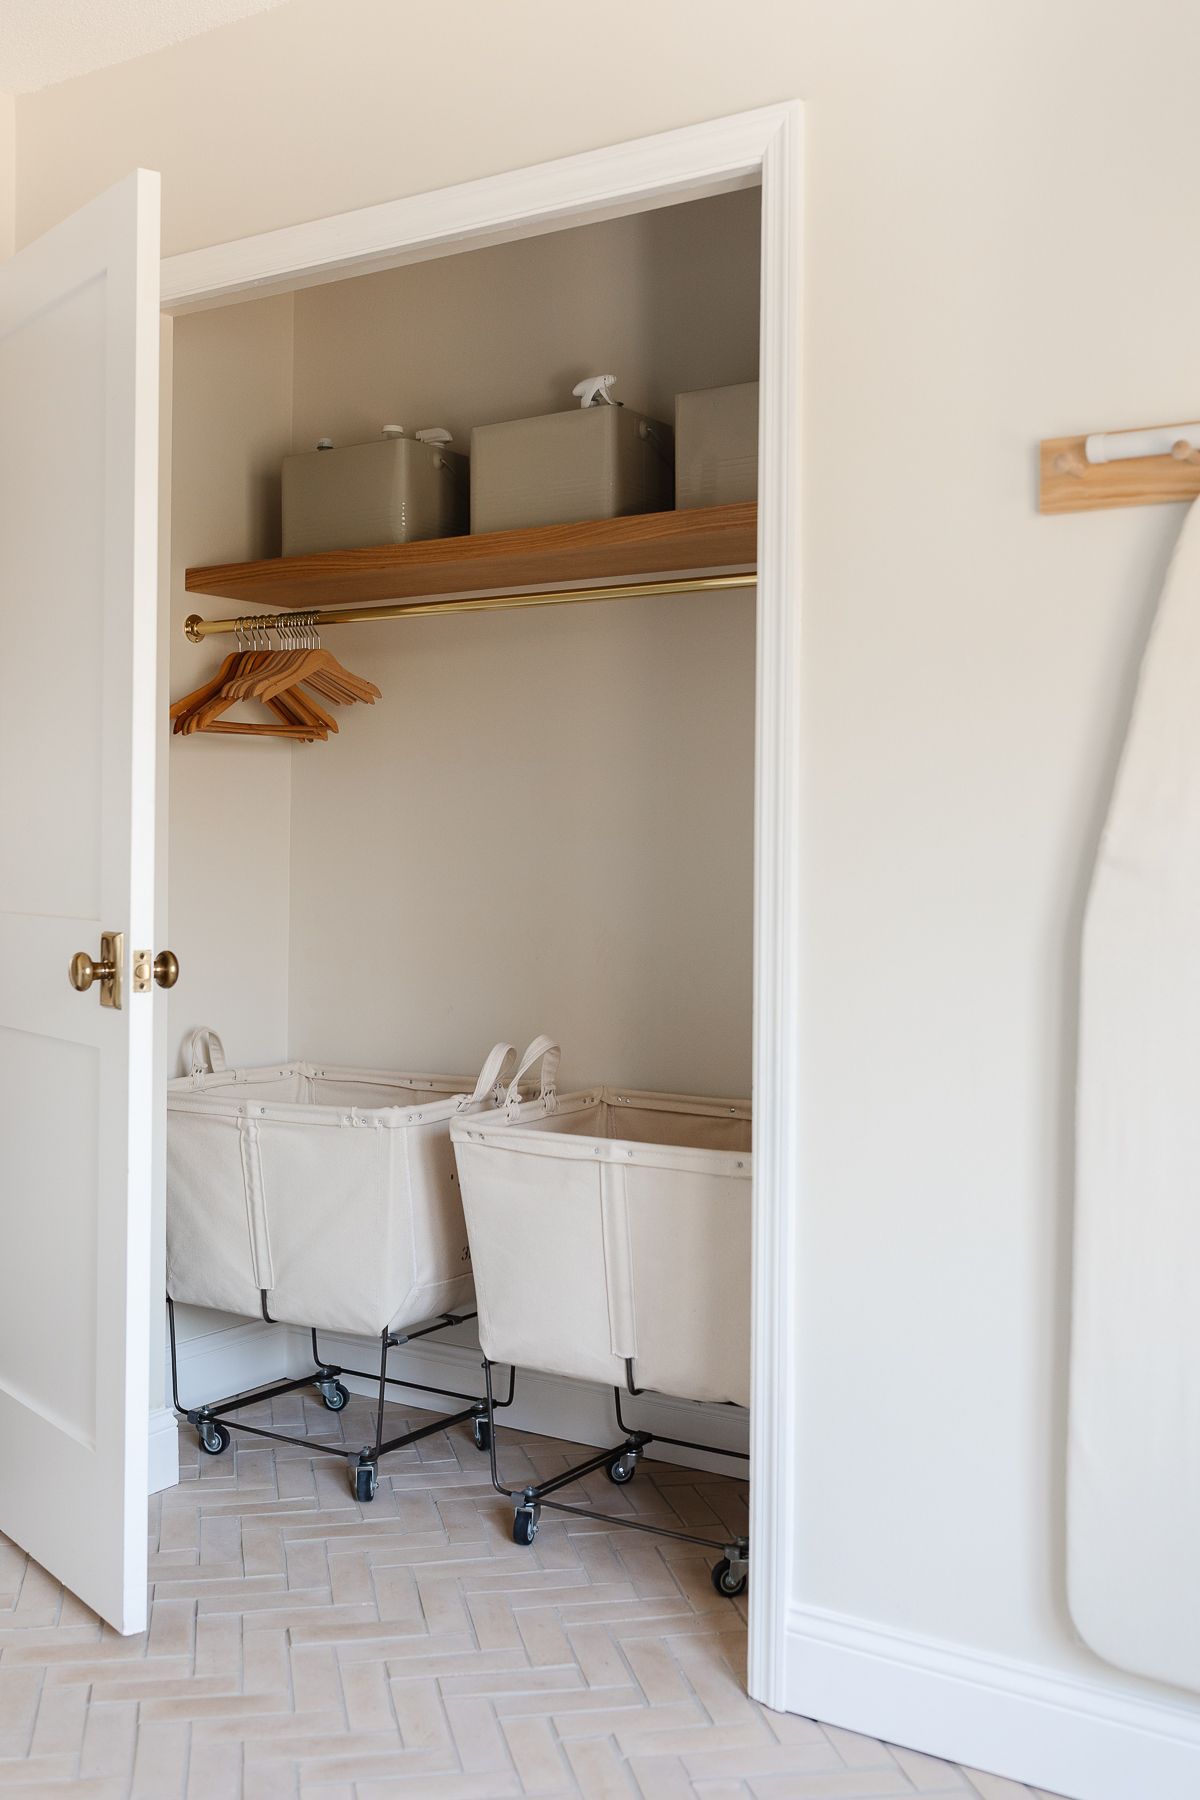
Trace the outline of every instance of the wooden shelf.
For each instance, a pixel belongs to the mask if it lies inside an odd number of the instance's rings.
[[[757,505],[750,502],[711,508],[648,514],[604,520],[187,569],[185,586],[189,592],[231,599],[244,604],[298,610],[342,604],[358,605],[442,595],[517,590],[548,584],[596,583],[659,575],[754,569],[757,553]]]

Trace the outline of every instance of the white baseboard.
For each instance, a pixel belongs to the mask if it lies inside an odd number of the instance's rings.
[[[498,1414],[499,1423],[600,1448],[619,1441],[610,1389],[555,1376],[521,1371],[517,1377],[513,1406]],[[747,1415],[738,1408],[709,1405],[649,1394],[622,1402],[627,1424],[638,1428],[738,1452],[747,1449]],[[432,1386],[444,1379],[460,1392],[483,1395],[484,1388],[479,1349],[466,1343],[425,1340],[392,1350],[388,1371]],[[743,1472],[746,1465],[729,1457],[656,1443],[651,1454],[657,1459],[725,1474]],[[322,1355],[332,1361],[368,1369],[376,1355],[375,1344],[322,1332],[319,1339]],[[392,1396],[407,1406],[435,1411],[452,1411],[454,1402],[440,1402],[436,1396],[395,1389]],[[308,1334],[298,1331],[294,1354],[301,1362],[311,1353]],[[357,1393],[377,1391],[368,1379],[345,1377],[345,1384]],[[498,1399],[507,1391],[507,1370],[497,1369]]]
[[[183,1339],[177,1345],[179,1401],[185,1410],[285,1377],[293,1371],[294,1335],[288,1326],[252,1320],[233,1323],[229,1327]]]
[[[163,1407],[150,1410],[149,1427],[148,1492],[153,1494],[177,1485],[179,1477],[178,1430],[176,1415],[170,1407]]]
[[[821,1609],[793,1607],[788,1611],[787,1710],[1079,1800],[1195,1800],[1200,1791],[1200,1706],[1159,1701],[1029,1664],[894,1630]]]
[[[177,1349],[179,1396],[185,1409],[307,1370],[311,1365],[311,1343],[307,1330],[248,1320],[179,1341]],[[513,1406],[500,1414],[501,1420],[526,1430],[600,1447],[618,1441],[611,1390],[559,1377],[520,1372]],[[626,1419],[634,1427],[735,1451],[747,1449],[747,1417],[740,1409],[701,1404],[648,1394],[626,1402]],[[443,1340],[424,1340],[391,1351],[389,1372],[432,1386],[443,1380],[462,1393],[484,1395],[480,1356],[468,1326],[446,1334]],[[320,1351],[327,1361],[369,1370],[378,1355],[374,1341],[321,1332]],[[657,1459],[721,1473],[742,1473],[745,1463],[718,1454],[674,1447],[658,1441],[652,1452]],[[392,1398],[416,1410],[457,1411],[456,1402],[405,1389],[391,1389]],[[355,1393],[374,1394],[377,1384],[364,1377],[345,1376],[345,1384]],[[506,1389],[507,1371],[498,1371],[500,1389]]]

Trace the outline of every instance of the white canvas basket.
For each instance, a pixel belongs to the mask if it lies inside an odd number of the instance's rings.
[[[168,1082],[167,1179],[167,1289],[173,1300],[238,1314],[367,1335],[405,1328],[471,1303],[471,1261],[449,1132],[451,1119],[498,1103],[513,1047],[495,1045],[478,1078],[336,1068],[299,1062],[260,1068],[228,1069],[219,1037],[208,1029],[192,1034],[190,1075]]]
[[[696,1400],[748,1404],[750,1344],[751,1109],[748,1102],[598,1088],[560,1096],[554,1091],[559,1049],[543,1037],[529,1047],[500,1110],[452,1121],[451,1129],[472,1253],[481,1348],[493,1362],[623,1386],[629,1358],[635,1385]],[[540,1096],[522,1102],[518,1083],[543,1058]]]

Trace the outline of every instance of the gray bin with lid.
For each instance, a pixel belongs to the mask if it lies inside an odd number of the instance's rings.
[[[759,383],[753,382],[682,393],[676,396],[675,415],[676,466],[675,473],[675,504],[679,510],[757,500],[758,479],[758,433]]]
[[[604,398],[613,377],[595,377],[579,384],[574,391],[583,397],[582,407],[549,415],[474,427],[471,438],[471,532],[481,533],[599,519],[671,509],[673,500],[673,435],[670,426]]]
[[[282,459],[283,553],[291,556],[464,534],[469,527],[468,458],[447,448],[451,435],[437,427],[410,439],[397,427],[386,427],[380,440],[336,448],[328,446]]]

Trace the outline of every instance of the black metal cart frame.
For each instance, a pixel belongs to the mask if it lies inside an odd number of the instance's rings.
[[[743,1536],[727,1540],[711,1538],[548,1498],[566,1486],[602,1468],[615,1485],[622,1486],[632,1480],[644,1451],[654,1442],[749,1461],[749,1454],[629,1427],[622,1413],[622,1387],[613,1386],[616,1421],[622,1440],[547,1481],[512,1490],[499,1480],[496,1453],[496,1413],[512,1403],[514,1374],[511,1368],[507,1400],[494,1399],[493,1365],[486,1357],[483,1361],[486,1393],[485,1412],[485,1446],[489,1453],[493,1489],[514,1504],[513,1541],[526,1547],[533,1543],[543,1507],[720,1551],[721,1557],[711,1570],[714,1588],[725,1597],[734,1597],[746,1591],[749,1575],[749,1539]],[[634,1385],[633,1359],[626,1358],[625,1393],[634,1398],[646,1391]]]
[[[280,1380],[194,1407],[185,1407],[179,1397],[174,1302],[167,1298],[173,1405],[177,1415],[196,1429],[201,1451],[217,1456],[230,1446],[230,1430],[336,1457],[347,1463],[352,1491],[358,1501],[369,1502],[376,1495],[380,1457],[457,1424],[470,1422],[476,1448],[483,1452],[490,1449],[495,1413],[512,1404],[515,1388],[515,1371],[510,1370],[507,1399],[494,1402],[489,1371],[486,1397],[391,1376],[387,1371],[388,1351],[475,1319],[475,1312],[448,1313],[414,1331],[380,1333],[379,1371],[357,1369],[329,1361],[321,1356],[316,1327],[310,1329],[314,1371],[298,1377]],[[247,1423],[228,1416],[246,1406],[314,1386],[329,1411],[341,1412],[350,1396],[340,1376],[347,1375],[377,1383],[374,1441],[355,1453],[343,1443],[328,1443]],[[384,1410],[388,1386],[469,1403],[462,1409],[393,1438],[384,1440]]]

